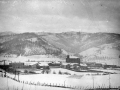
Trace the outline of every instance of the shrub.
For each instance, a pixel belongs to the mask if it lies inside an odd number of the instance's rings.
[[[28,70],[24,70],[24,73],[28,73]]]
[[[33,74],[37,74],[33,71],[29,71],[29,73]]]
[[[45,73],[45,69],[44,71],[43,69],[41,73],[44,74]]]
[[[51,72],[48,70],[46,70],[46,73],[49,74]]]
[[[53,74],[56,74],[55,70],[54,72],[53,70]]]
[[[72,75],[70,73],[66,72],[63,73],[66,75]]]
[[[58,74],[62,74],[62,72],[60,70]]]

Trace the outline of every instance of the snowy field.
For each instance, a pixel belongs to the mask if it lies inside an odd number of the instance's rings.
[[[120,69],[116,70],[104,69],[90,69],[92,70],[101,71],[105,72],[114,73],[120,74]]]
[[[106,64],[111,65],[116,65],[120,66],[120,59],[118,58],[106,59],[102,59],[90,58],[86,58],[82,61],[87,62],[93,62]]]
[[[94,86],[95,87],[103,87],[101,86],[109,87],[110,84],[112,88],[113,87],[117,87],[120,86],[120,74],[103,75],[82,75],[84,76],[78,75],[71,76],[69,75],[65,75],[49,74],[36,74],[34,75],[20,75],[19,78],[20,81],[31,82],[38,83],[38,82],[42,83],[58,85],[63,86],[63,85],[68,86],[78,87],[91,88]],[[9,76],[13,77],[16,75],[10,75]],[[17,76],[16,79],[18,78]]]
[[[75,72],[75,71],[67,70],[67,69],[63,69],[63,68],[51,68],[51,73],[56,72],[57,75],[59,73],[60,70],[63,73],[67,72],[70,73],[71,75],[74,75],[75,74],[75,75],[87,75],[90,74],[91,76],[92,74],[97,74],[98,72]],[[101,74],[102,74],[102,71]],[[100,72],[99,72],[100,73]]]
[[[110,75],[110,79],[109,78],[109,75],[106,75],[102,76],[104,75],[100,76],[95,75],[97,76],[83,76],[82,78],[78,79],[73,79],[75,78],[71,79],[68,79],[67,82],[68,85],[74,85],[84,87],[93,87],[94,84],[94,87],[103,87],[101,86],[109,87],[109,80],[110,80],[110,82],[111,87],[116,87],[120,86],[120,74],[115,74],[117,75],[113,74],[115,75]]]
[[[103,70],[101,69],[101,71],[110,72],[114,72],[118,74],[104,75],[93,75],[97,73],[91,72],[76,72],[60,68],[52,68],[50,74],[40,74],[24,75],[19,75],[19,80],[22,81],[30,83],[30,82],[35,83],[42,83],[62,86],[75,87],[91,88],[96,87],[109,87],[109,84],[112,87],[116,87],[120,86],[120,71],[118,70]],[[69,90],[71,89],[62,88],[52,87],[36,86],[29,85],[25,85],[21,83],[16,82],[10,79],[0,77],[0,90],[6,90],[7,87],[11,87],[10,88],[9,90],[13,90],[13,88],[20,88],[18,89],[22,90],[22,88],[24,88],[23,90],[54,90]],[[61,60],[57,58],[41,56],[41,58],[37,56],[33,56],[35,57],[22,57],[12,58],[8,58],[4,57],[0,58],[0,60],[8,60],[18,62],[24,62],[30,60],[42,61],[43,60],[59,61]],[[71,74],[72,75],[64,75],[66,74],[60,75],[58,74],[60,70],[62,72],[67,72]],[[11,74],[6,74],[14,79],[15,75]],[[53,72],[56,72],[56,74],[53,74]],[[18,80],[18,76],[16,76],[16,80],[17,78]],[[100,72],[100,69],[98,69],[99,70]],[[3,88],[5,89],[2,89]]]
[[[68,88],[58,88],[58,87],[35,86],[35,85],[28,85],[28,84],[23,84],[23,83],[20,83],[10,79],[8,78],[2,78],[2,77],[0,77],[0,90],[71,90],[71,89]],[[72,90],[73,90],[73,89]]]

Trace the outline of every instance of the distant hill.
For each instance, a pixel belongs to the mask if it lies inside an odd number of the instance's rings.
[[[120,46],[119,41],[120,43],[120,36],[119,34],[109,33],[89,33],[73,32],[65,32],[67,33],[54,34],[46,35],[42,37],[44,38],[52,44],[69,52],[78,54],[79,53],[80,53],[86,50],[91,48],[100,46],[106,44],[113,44],[114,47],[120,50],[119,48]]]
[[[96,53],[94,53],[91,55],[97,55],[99,54],[95,54],[99,51],[111,49],[116,52],[115,50],[120,51],[120,36],[119,34],[111,33],[92,33],[74,32],[65,32],[63,33],[30,33],[12,34],[0,34],[0,55],[7,54],[7,55],[12,54],[27,56],[36,55],[44,55],[48,54],[58,56],[64,56],[68,54],[72,54],[78,56],[86,57],[88,55],[89,57],[89,55],[94,48],[98,48],[97,49]],[[89,54],[87,54],[88,52]],[[91,48],[91,51],[90,50]]]
[[[7,32],[0,32],[0,36],[9,35],[16,34],[10,31]]]
[[[34,33],[25,33],[21,34],[17,34],[11,35],[0,36],[0,54],[9,54],[7,55],[11,54],[22,55],[24,56],[37,55],[50,54],[57,55],[61,54],[61,49],[58,48],[53,45],[49,44],[45,39],[40,36],[39,36]]]

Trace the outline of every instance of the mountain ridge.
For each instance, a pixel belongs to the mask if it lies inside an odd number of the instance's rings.
[[[114,47],[120,50],[120,34],[110,33],[94,33],[72,32],[54,33],[45,33],[47,32],[41,33],[27,33],[29,32],[25,33],[15,34],[16,33],[9,35],[11,34],[6,35],[8,34],[2,35],[0,33],[0,55],[5,54],[15,54],[19,56],[19,55],[28,56],[34,55],[49,54],[56,56],[65,56],[66,54],[73,53],[73,55],[81,56],[80,55],[80,53],[87,50],[91,48],[97,47],[106,44],[113,44],[112,47]]]

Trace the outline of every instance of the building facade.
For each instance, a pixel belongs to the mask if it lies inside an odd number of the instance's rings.
[[[74,56],[70,57],[69,55],[67,55],[66,62],[69,63],[79,63],[80,65],[80,58],[76,57],[72,57]]]

